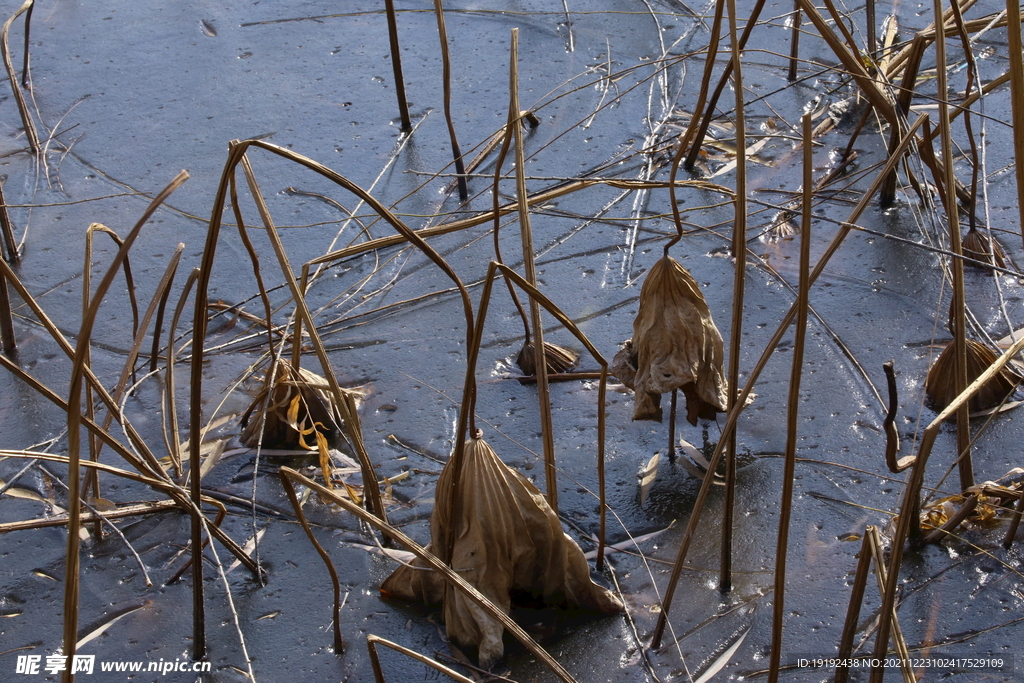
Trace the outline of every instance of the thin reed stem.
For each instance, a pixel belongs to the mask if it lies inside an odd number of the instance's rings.
[[[554,513],[558,515],[558,487],[547,363],[544,346],[543,324],[540,305],[531,296],[529,304],[533,341],[537,392],[541,423],[547,500]],[[519,118],[518,57],[518,27],[511,30],[510,65],[510,111],[517,114],[516,120],[511,124],[514,138],[515,168],[519,219],[526,279],[535,289],[537,285],[533,239],[527,202],[528,196],[525,177],[525,157],[523,136]]]
[[[6,278],[0,274],[0,346],[5,354],[12,356],[16,353],[17,349],[16,337],[14,331],[13,316],[9,292]]]
[[[41,148],[37,132],[29,109],[12,64],[8,40],[9,30],[14,21],[22,14],[30,10],[34,4],[34,0],[25,0],[24,4],[12,15],[6,21],[0,29],[0,51],[25,132],[30,152],[34,155],[39,155]]]
[[[943,185],[945,189],[944,202],[951,250],[954,254],[963,255],[958,210],[955,191],[956,181],[952,151],[952,135],[950,127],[949,107],[946,99],[948,92],[946,68],[946,39],[944,33],[935,40],[936,53],[940,140],[944,174]],[[957,394],[961,393],[967,385],[966,305],[964,285],[963,260],[952,259],[953,317],[951,323],[956,355],[954,386]],[[957,437],[961,491],[975,485],[970,450],[969,408],[965,404],[957,413]],[[934,0],[933,6],[936,19],[942,16],[942,0]]]
[[[726,0],[716,0],[714,17],[711,29],[700,88],[691,118],[686,130],[677,142],[670,173],[669,191],[673,217],[677,233],[664,247],[664,256],[668,256],[670,248],[682,238],[683,226],[676,195],[676,180],[680,163],[698,133],[702,138],[694,146],[699,151],[707,125],[703,124],[701,114],[704,110],[711,78],[717,55]],[[686,167],[692,170],[692,163]],[[716,105],[712,104],[709,111]],[[716,103],[718,91],[716,91]]]
[[[3,241],[4,255],[8,263],[14,264],[20,262],[20,255],[17,248],[17,243],[14,237],[13,226],[9,216],[7,204],[3,192],[3,182],[0,180],[0,235]]]
[[[718,101],[722,94],[736,65],[733,59],[729,59],[714,92],[707,104],[703,116],[694,136],[683,166],[689,171],[694,168],[708,128],[716,110]],[[739,42],[739,51],[742,51],[759,18],[765,4],[765,0],[757,0],[752,10]],[[698,116],[700,112],[694,111],[694,117]],[[718,11],[716,6],[716,16]]]
[[[412,126],[406,96],[402,70],[396,14],[393,0],[385,0],[385,6],[388,24],[389,40],[395,83],[401,122],[400,130],[404,133],[411,132]]]
[[[782,649],[787,557],[789,542],[789,528],[793,504],[800,391],[807,323],[811,229],[813,190],[813,150],[811,114],[806,114],[802,117],[803,141],[803,186],[804,190],[800,250],[800,274],[796,312],[796,323],[792,366],[787,409],[787,436],[782,484],[782,493],[777,541],[773,596],[772,639],[768,683],[778,683]]]
[[[188,178],[187,172],[181,171],[154,199],[125,239],[111,263],[91,300],[90,306],[81,324],[71,373],[67,414],[68,418],[68,483],[69,511],[64,596],[64,624],[62,653],[67,657],[73,657],[76,649],[79,605],[80,575],[79,535],[81,507],[78,502],[81,497],[80,434],[83,380],[91,335],[99,307],[142,228],[163,201]],[[62,676],[64,683],[71,683],[74,677],[69,668]],[[200,496],[195,497],[197,510]],[[198,521],[198,514],[194,514],[193,519]]]
[[[844,625],[837,651],[837,660],[844,663],[849,661],[853,648],[853,643],[858,627],[861,607],[863,603],[867,582],[872,560],[871,547],[869,536],[876,527],[868,525],[865,529],[860,550],[858,554],[858,563],[853,582]],[[836,667],[834,683],[849,683],[850,665],[847,663]]]
[[[746,190],[746,147],[744,90],[736,4],[735,0],[728,0],[730,39],[732,48],[733,84],[735,95],[735,121],[737,154],[736,167],[736,190],[734,200],[734,225],[732,241],[732,252],[735,264],[728,378],[728,408],[731,412],[737,406],[737,388],[739,384],[739,369],[742,341],[742,332],[747,254],[746,238],[747,218]],[[719,590],[725,592],[731,590],[732,543],[736,479],[736,423],[722,431],[721,441],[727,442],[724,506],[723,512]]]
[[[791,82],[795,81],[797,77],[797,73],[799,56],[799,39],[801,30],[802,18],[802,13],[798,2],[794,1],[794,10],[792,15],[791,46],[788,72],[787,73],[787,80]]]
[[[1021,21],[1015,20],[1020,14],[1020,0],[1006,0],[1007,21],[1007,34],[1009,62],[1013,140],[1015,165],[1015,177],[1017,185],[1017,197],[1024,197],[1024,59],[1017,58],[1024,50],[1022,40]],[[1024,241],[1024,201],[1018,201],[1019,228]]]
[[[295,492],[291,479],[286,476],[281,476],[281,482],[303,529],[312,544],[324,562],[331,578],[334,599],[333,618],[334,640],[334,651],[337,656],[344,653],[344,643],[342,635],[340,622],[341,610],[341,592],[339,578],[332,559],[317,540],[312,532]]]
[[[448,41],[445,24],[442,0],[434,0],[434,6],[437,22],[440,42],[443,72],[443,108],[449,134],[457,177],[460,201],[465,202],[468,198],[468,188],[463,158],[457,138],[451,112],[451,72]]]
[[[437,662],[422,654],[393,642],[372,634],[367,634],[367,645],[376,683],[386,683],[384,678],[377,651],[377,645],[382,645],[413,659],[431,668],[444,674],[459,683],[475,683],[474,679],[469,678],[444,665]]]

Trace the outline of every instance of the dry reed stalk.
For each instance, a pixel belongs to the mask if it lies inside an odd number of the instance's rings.
[[[670,175],[669,189],[674,222],[678,234],[666,244],[664,255],[668,257],[668,251],[682,236],[683,228],[676,195],[676,180],[680,163],[699,131],[706,131],[706,125],[701,129],[702,120],[701,113],[705,108],[710,82],[717,56],[725,4],[725,0],[716,0],[714,17],[710,33],[700,88],[690,121],[685,131],[677,142],[677,148],[673,157]],[[694,147],[699,151],[703,140],[699,140]]]
[[[251,194],[296,307],[299,318],[304,321],[321,365],[337,410],[341,417],[345,428],[341,430],[355,449],[361,463],[366,463],[363,468],[364,484],[364,493],[373,511],[383,520],[387,519],[376,476],[363,446],[355,400],[351,393],[343,391],[338,383],[315,325],[312,314],[290,264],[279,234],[273,222],[252,170],[247,156],[243,153],[239,158]]]
[[[875,0],[866,0],[866,22],[867,44],[868,54],[872,60],[877,59],[877,49]]]
[[[338,575],[331,558],[314,536],[302,510],[302,506],[296,495],[292,481],[289,477],[281,476],[282,484],[302,527],[308,538],[326,565],[331,578],[334,602],[333,617],[334,645],[334,654],[340,656],[344,651],[344,641],[342,635],[340,622],[341,610],[341,590]]]
[[[735,263],[728,379],[728,410],[732,411],[737,405],[737,389],[739,382],[739,366],[742,341],[742,330],[747,256],[746,237],[747,221],[746,186],[746,163],[745,108],[741,58],[736,4],[735,0],[728,0],[730,38],[731,42],[735,99],[735,121],[737,154],[736,165],[736,188],[734,200],[734,221],[732,241],[732,252]],[[723,430],[720,441],[727,442],[725,485],[723,512],[719,590],[725,592],[731,590],[732,544],[736,478],[736,428],[734,423],[731,429]]]
[[[731,58],[722,74],[714,92],[707,104],[704,115],[694,136],[684,163],[685,168],[692,171],[699,155],[706,133],[714,114],[719,98],[727,85],[732,72],[735,67],[735,63]],[[766,0],[757,0],[752,10],[739,42],[739,51],[742,51],[753,29],[756,25]],[[695,110],[694,117],[698,116],[700,112]]]
[[[571,674],[549,654],[507,615],[462,578],[437,556],[423,548],[397,528],[390,525],[359,507],[337,493],[305,477],[288,467],[280,467],[280,476],[301,484],[314,491],[386,535],[394,539],[441,575],[448,585],[459,591],[476,604],[491,617],[495,619],[540,660],[553,671],[557,677],[566,683],[576,683]]]
[[[502,132],[492,137],[492,142],[495,146],[500,137],[501,146],[495,165],[494,181],[492,192],[492,213],[494,217],[494,224],[492,229],[495,257],[498,263],[504,264],[500,246],[500,226],[499,188],[503,164],[514,137],[513,126],[522,126],[524,116],[529,120],[531,113],[522,113],[510,103],[507,120]],[[524,343],[516,359],[516,363],[524,374],[531,377],[532,381],[537,381],[536,370],[536,346],[533,340],[529,318],[511,282],[506,281],[510,296],[524,326]],[[572,351],[544,342],[542,348],[548,375],[562,373],[574,366],[578,358]],[[516,206],[522,211],[523,204],[517,199]],[[518,74],[512,76],[518,81]]]
[[[1024,494],[1017,500],[1006,535],[1003,541],[1003,547],[1007,549],[1011,547],[1019,526],[1024,510]]]
[[[120,507],[116,510],[103,513],[103,519],[110,520],[180,509],[178,502],[171,500],[148,503],[142,503]],[[0,524],[0,534],[13,531],[63,526],[67,524],[67,514],[64,513],[45,518],[10,522]],[[86,515],[82,514],[82,524],[88,524],[100,520],[99,515]]]
[[[1011,100],[1013,138],[1015,169],[1018,197],[1024,196],[1024,60],[1014,57],[1021,55],[1023,50],[1021,21],[1007,21],[1007,31]],[[1007,17],[1016,17],[1020,11],[1020,0],[1006,0]],[[1024,240],[1024,201],[1018,201],[1019,229]]]
[[[554,187],[537,192],[527,198],[527,205],[531,206],[544,203],[565,195],[593,186],[605,186],[632,191],[650,189],[662,189],[670,187],[668,181],[647,181],[604,178],[581,178],[560,183]],[[404,243],[408,240],[402,235],[391,235],[377,238],[328,253],[309,262],[310,266],[331,262],[386,247]],[[489,210],[475,216],[413,231],[420,238],[443,235],[484,224],[494,220],[494,214]],[[700,180],[677,181],[676,186],[685,186],[720,193],[730,198],[734,191],[721,185]],[[499,212],[501,217],[518,211],[518,201],[502,205]]]
[[[160,413],[165,417],[164,438],[177,480],[181,480],[183,473],[181,451],[180,446],[181,442],[176,397],[176,381],[174,367],[176,362],[175,341],[178,324],[186,306],[189,293],[199,277],[199,268],[193,268],[186,279],[168,330],[165,376],[165,393],[164,402],[165,410]]]
[[[4,252],[4,257],[10,263],[18,263],[20,259],[11,221],[9,216],[7,204],[3,192],[4,179],[0,179],[0,236],[2,236]]]
[[[401,122],[400,130],[404,133],[410,133],[412,128],[406,96],[400,56],[400,49],[394,0],[385,0],[385,4],[388,26],[389,40],[392,63]]]
[[[813,133],[810,113],[802,117],[803,131],[803,203],[800,250],[800,276],[796,309],[796,323],[792,366],[787,411],[787,433],[778,534],[777,538],[773,596],[772,639],[768,683],[778,683],[782,649],[784,606],[789,530],[793,500],[800,391],[807,322],[809,280],[810,248],[813,189]]]
[[[12,15],[6,21],[0,29],[0,50],[24,128],[31,153],[35,155],[40,153],[41,149],[38,136],[26,101],[20,86],[12,64],[8,42],[9,29],[17,17],[31,9],[34,4],[34,0],[25,0],[21,7]],[[28,33],[28,28],[26,24],[26,41]]]
[[[228,179],[237,165],[242,163],[249,148],[263,149],[300,165],[322,176],[358,197],[400,234],[400,240],[412,242],[454,282],[459,291],[467,323],[467,348],[471,343],[473,324],[473,311],[468,292],[448,263],[414,231],[409,228],[389,210],[362,188],[325,166],[305,156],[260,140],[232,141],[216,198],[206,245],[196,305],[198,311],[205,311],[209,271],[219,233]],[[353,427],[348,435],[359,459],[365,482],[376,482],[376,476],[362,441],[355,404],[349,392],[342,392],[326,355],[326,351],[293,275],[287,278],[300,315],[309,330],[310,339],[343,417]],[[460,461],[467,427],[475,434],[475,418],[472,410],[462,409],[457,430],[459,436],[452,457]],[[202,377],[195,369],[197,354],[202,354],[200,341],[205,335],[205,314],[199,313],[196,317],[203,329],[196,328],[193,352],[193,391],[201,385]],[[364,490],[371,509],[383,519],[385,515],[379,489],[368,485]],[[463,405],[469,405],[475,396],[476,384],[472,368],[467,368]],[[247,174],[264,223],[272,228],[273,224],[249,170]],[[329,254],[306,263],[310,266],[334,260]],[[193,449],[198,450],[200,435],[193,424]],[[193,396],[192,412],[197,415],[201,409],[201,402]],[[283,254],[283,247],[274,249]],[[281,267],[290,274],[292,269]],[[272,237],[277,231],[269,230]]]
[[[891,473],[900,473],[913,464],[913,456],[907,456],[901,459],[896,459],[900,448],[900,440],[895,421],[898,409],[898,399],[897,384],[894,369],[893,361],[890,360],[883,364],[883,369],[886,376],[887,384],[888,404],[887,413],[883,422],[883,430],[886,436],[886,452],[885,456],[887,465]]]
[[[903,70],[903,80],[897,92],[897,111],[902,119],[908,115],[921,60],[928,42],[922,33],[917,33],[906,52],[906,65]],[[897,172],[895,167],[887,178],[885,183],[880,192],[880,205],[884,208],[891,207],[895,201],[895,197],[897,182]],[[894,149],[900,142],[900,127],[893,126],[890,131],[889,150]]]
[[[790,83],[796,80],[799,54],[799,39],[802,21],[802,13],[798,2],[794,1],[794,9],[792,14],[793,20],[791,35],[791,45],[789,65],[787,75],[787,79]],[[869,0],[869,5],[873,10],[872,0]]]
[[[597,432],[597,468],[599,491],[599,526],[596,565],[598,570],[603,569],[606,528],[605,443],[606,425],[606,403],[608,368],[608,363],[589,339],[568,316],[536,288],[507,266],[492,261],[489,265],[484,281],[484,287],[481,297],[476,327],[469,350],[469,364],[475,368],[483,335],[483,326],[489,304],[494,277],[500,272],[506,280],[524,290],[532,300],[541,306],[580,341],[600,366],[598,391]],[[471,408],[475,407],[475,396]]]
[[[95,467],[105,472],[111,472],[147,484],[172,497],[182,509],[191,513],[197,513],[185,491],[169,479],[160,464],[130,422],[124,421],[121,425],[137,453],[87,417],[82,416],[82,425],[101,439],[105,445],[136,469],[137,473],[90,461],[81,461],[80,466],[88,468]],[[4,356],[0,355],[0,365],[10,372],[64,412],[68,412],[68,402]],[[69,357],[74,357],[74,350],[41,310],[20,281],[14,281],[19,294],[30,305],[40,321]],[[252,574],[257,575],[257,567],[244,550],[220,529],[214,526],[210,531]],[[118,410],[109,395],[95,377],[90,368],[86,367],[82,369],[86,379],[109,410]],[[32,452],[36,458],[68,463],[67,457]],[[217,505],[215,501],[204,496],[202,502]]]
[[[858,562],[852,586],[842,633],[838,647],[837,656],[838,661],[847,663],[836,667],[834,683],[848,683],[850,668],[848,663],[852,654],[854,638],[856,634],[868,576],[872,560],[870,535],[873,531],[877,534],[877,528],[870,525],[866,527],[858,557]]]
[[[900,658],[902,676],[905,683],[917,683],[917,679],[912,669],[907,646],[900,627],[896,610],[893,605],[890,616],[892,627],[892,638],[896,652]],[[876,527],[871,527],[872,532],[865,535],[869,541],[878,588],[884,599],[884,593],[887,583],[887,577],[883,549],[880,535]],[[884,668],[873,664],[870,678],[874,679],[878,671],[878,683],[880,683],[884,674]],[[883,648],[883,656],[887,653],[888,645],[886,642]],[[878,649],[876,641],[876,653]]]
[[[17,346],[14,328],[12,307],[6,278],[0,275],[0,346],[2,346],[3,352],[9,355],[14,355],[17,350]]]
[[[868,101],[889,124],[894,127],[899,127],[899,118],[892,103],[877,81],[867,71],[861,60],[835,35],[826,19],[819,13],[810,0],[796,0],[833,52],[853,78]]]
[[[912,42],[911,44],[904,48],[895,56],[890,60],[885,76],[891,79],[901,69],[913,50],[917,49]],[[937,33],[934,21],[917,34],[928,40],[934,40]],[[942,15],[942,21],[943,31],[951,30],[947,25],[950,21],[952,17],[952,10],[948,9]],[[964,0],[958,4],[962,12],[966,12],[971,7],[979,0]]]
[[[26,11],[25,22],[23,50],[23,62],[21,83],[23,88],[30,89],[29,71],[30,53],[30,43],[31,23],[34,7],[34,2],[32,2]]]
[[[672,572],[662,600],[662,606],[652,638],[652,649],[660,647],[677,584],[690,546],[714,480],[714,473],[720,461],[724,444],[721,439],[710,460],[707,472],[697,496],[673,566]],[[890,171],[897,165],[913,141],[916,132],[928,118],[921,115],[908,131],[900,145],[885,165],[818,261],[809,278],[810,285],[820,276],[828,262],[836,252],[855,222],[864,211]],[[786,314],[751,372],[737,400],[735,408],[728,413],[723,432],[733,428],[756,381],[796,314],[795,302]]]
[[[80,538],[79,534],[81,507],[79,503],[81,496],[80,463],[80,426],[82,419],[81,408],[84,370],[90,346],[90,340],[98,309],[116,274],[127,258],[128,252],[144,225],[164,200],[189,177],[183,170],[155,197],[126,238],[112,261],[92,298],[87,314],[83,318],[77,338],[78,342],[71,372],[67,415],[68,419],[68,486],[69,510],[67,551],[65,568],[63,654],[70,658],[75,654],[77,639],[80,558],[79,553]],[[63,677],[64,683],[71,683],[74,677],[70,670],[65,670]],[[200,497],[196,495],[194,500],[198,509]]]
[[[457,177],[460,201],[465,202],[468,198],[468,189],[463,158],[457,138],[451,112],[451,72],[448,41],[447,37],[442,4],[442,0],[434,0],[434,8],[437,21],[441,50],[442,63],[443,95],[443,108],[449,134]]]
[[[923,482],[925,467],[942,423],[953,415],[992,379],[998,375],[1009,361],[1024,348],[1024,336],[1008,349],[976,380],[969,385],[959,396],[937,415],[924,430],[909,480],[906,485],[896,529],[893,535],[890,562],[880,615],[876,645],[876,657],[880,647],[884,648],[889,636],[891,611],[894,607],[899,573],[906,543],[913,527],[919,535],[920,494]]]
[[[547,500],[557,517],[558,511],[558,495],[557,472],[547,363],[540,306],[532,296],[529,302],[531,325],[533,329],[534,362],[541,423]],[[526,201],[528,196],[525,177],[525,158],[522,128],[517,117],[512,126],[514,142],[516,182],[524,266],[527,282],[536,289],[535,253],[528,207]],[[520,111],[518,77],[518,28],[513,28],[511,34],[509,87],[510,91],[510,117]]]
[[[384,677],[377,650],[377,645],[382,645],[413,659],[429,667],[446,675],[459,683],[477,683],[474,679],[468,678],[448,667],[422,654],[393,642],[372,634],[367,634],[367,642],[375,683],[386,683]]]
[[[956,196],[953,189],[956,183],[952,150],[952,135],[950,127],[949,107],[946,99],[948,91],[946,68],[946,42],[944,33],[935,40],[939,113],[939,125],[944,176],[943,185],[945,189],[944,202],[952,252],[959,256],[963,256]],[[952,261],[953,317],[951,322],[956,354],[955,375],[955,389],[958,394],[968,385],[967,373],[966,306],[964,284],[963,261],[959,258]],[[957,433],[959,474],[962,491],[974,485],[974,479],[970,448],[969,407],[965,404],[957,413]],[[933,5],[936,18],[942,17],[942,0],[934,0]]]

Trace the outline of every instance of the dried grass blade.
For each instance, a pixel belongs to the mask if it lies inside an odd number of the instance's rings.
[[[174,344],[178,325],[192,287],[195,283],[199,275],[199,268],[193,268],[185,282],[168,331],[165,382],[166,389],[164,402],[165,410],[160,412],[168,418],[164,430],[164,438],[175,472],[175,476],[180,479],[183,472],[182,467],[181,450],[179,442],[180,436],[176,397],[176,383],[174,367],[176,361]]]
[[[142,228],[163,201],[188,178],[187,172],[181,171],[153,200],[125,239],[93,296],[89,309],[81,324],[71,373],[68,405],[69,505],[68,540],[65,575],[63,653],[67,658],[74,655],[77,636],[80,558],[79,551],[80,506],[78,502],[81,497],[80,480],[80,435],[82,388],[91,334],[99,307],[117,272],[127,258],[127,254]],[[73,674],[66,670],[63,677],[65,683],[73,681]],[[198,509],[199,501],[198,494],[194,501]]]
[[[436,571],[455,589],[460,591],[496,620],[540,660],[553,671],[557,677],[566,683],[575,683],[573,676],[507,615],[497,607],[436,556],[419,545],[401,531],[355,505],[335,492],[305,477],[288,467],[280,467],[280,476],[301,484],[327,498],[347,511],[400,543]]]
[[[892,638],[901,663],[901,672],[905,683],[917,683],[917,679],[912,668],[907,647],[900,628],[896,611],[893,605],[890,616],[892,627]],[[866,537],[869,542],[879,590],[884,592],[887,582],[887,576],[881,539],[877,527],[869,527]],[[872,665],[871,681],[876,680],[880,683],[885,671],[880,667]],[[882,650],[887,651],[888,644],[886,640]],[[876,641],[876,652],[878,647]]]
[[[14,330],[13,315],[8,287],[6,277],[0,274],[0,344],[4,353],[12,355],[16,352],[17,348],[16,338]]]
[[[871,566],[872,557],[870,552],[871,544],[869,537],[873,529],[877,534],[877,529],[869,525],[865,529],[854,579],[851,589],[851,594],[837,655],[839,662],[848,662],[853,649],[853,641],[856,634],[861,609],[866,588],[868,574]],[[837,666],[835,674],[834,683],[848,683],[850,668],[847,663],[845,666]]]
[[[823,16],[819,13],[810,0],[796,0],[830,48],[856,82],[867,99],[892,127],[898,127],[900,123],[895,109],[892,103],[881,89],[878,84],[867,72],[863,64],[857,58],[835,34]]]
[[[0,180],[0,236],[2,236],[4,252],[4,257],[10,263],[18,263],[20,259],[16,241],[14,237],[13,228],[7,208],[7,204],[3,192],[3,182]]]
[[[943,168],[943,181],[940,187],[940,195],[945,188],[943,196],[952,253],[959,257],[963,256],[957,201],[955,192],[956,180],[952,150],[949,107],[945,99],[947,91],[946,52],[945,32],[937,36],[935,43],[937,66],[937,84],[939,96],[939,123]],[[966,308],[963,260],[955,257],[952,261],[953,314],[951,323],[956,353],[955,386],[956,393],[961,393],[968,384],[967,365]],[[975,485],[970,450],[969,407],[965,404],[957,412],[957,437],[961,491]],[[933,0],[933,11],[937,19],[942,16],[942,0]],[[883,613],[881,619],[886,620],[889,616]]]

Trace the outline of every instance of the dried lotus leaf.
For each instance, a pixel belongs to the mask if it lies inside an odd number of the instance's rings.
[[[326,379],[304,368],[295,369],[288,360],[278,359],[274,373],[268,373],[264,380],[264,385],[242,417],[242,433],[240,439],[246,447],[254,447],[260,444],[260,434],[262,429],[262,447],[269,448],[318,450],[317,441],[314,432],[329,438],[334,435],[341,419],[330,392]]]
[[[523,476],[503,463],[485,441],[475,438],[466,442],[457,501],[446,494],[454,484],[454,468],[451,459],[442,471],[437,484],[436,504],[431,519],[431,548],[447,548],[451,534],[453,538],[450,566],[497,606],[508,614],[513,596],[525,594],[548,605],[575,607],[606,613],[620,613],[624,607],[615,595],[591,581],[589,564],[579,546],[562,531],[561,524],[542,494]],[[480,665],[487,668],[503,655],[503,627],[458,590],[445,586],[442,578],[419,561],[398,568],[381,586],[382,593],[430,604],[444,603],[444,616],[448,637],[462,647],[477,648]]]
[[[626,340],[621,348],[615,355],[609,368],[609,373],[620,381],[625,386],[630,389],[634,389],[634,385],[637,369],[636,365],[637,361],[636,354],[633,348],[632,340]]]
[[[962,239],[962,249],[965,256],[976,261],[988,264],[993,264],[997,267],[1006,268],[1006,260],[1005,253],[998,241],[989,239],[987,235],[976,229],[969,231]],[[968,266],[986,270],[992,270],[972,261],[965,261]]]
[[[925,383],[925,391],[934,408],[941,411],[953,401],[958,394],[955,385],[955,358],[954,343],[950,342],[942,352],[929,371]],[[1005,366],[1002,371],[985,384],[967,403],[971,412],[986,410],[1000,404],[1015,388],[1022,378]],[[991,349],[973,340],[967,339],[967,384],[972,383],[996,361],[997,357]]]
[[[724,345],[722,337],[712,319],[711,312],[695,280],[677,261],[667,256],[659,260],[648,273],[641,291],[639,311],[634,322],[632,345],[636,357],[634,387],[637,398],[633,418],[661,420],[660,394],[681,388],[686,396],[688,421],[695,425],[698,417],[712,420],[717,412],[724,412],[726,404],[726,382],[723,371]]]
[[[563,373],[575,366],[579,358],[578,354],[569,349],[545,342],[544,347],[544,353],[548,374],[554,374]],[[536,366],[535,347],[532,341],[523,346],[516,359],[516,363],[524,375],[531,376],[536,375]]]

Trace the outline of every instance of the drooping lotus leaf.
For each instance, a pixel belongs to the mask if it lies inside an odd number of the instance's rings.
[[[546,604],[612,613],[622,612],[623,605],[614,594],[591,581],[589,564],[579,546],[563,532],[559,520],[539,490],[517,471],[505,465],[485,441],[474,437],[466,443],[458,490],[447,496],[454,484],[455,467],[450,460],[439,476],[435,506],[431,519],[431,549],[437,554],[451,542],[450,566],[505,613],[509,613],[512,593],[527,595]],[[385,594],[432,605],[442,603],[448,638],[463,647],[477,648],[480,665],[487,668],[503,655],[503,626],[458,590],[446,585],[440,576],[415,560],[411,566],[401,565],[380,587]]]
[[[955,356],[954,343],[950,342],[938,357],[929,371],[925,381],[925,391],[935,409],[940,411],[950,404],[958,395],[955,386]],[[1014,389],[1021,381],[1021,377],[1005,366],[998,374],[991,379],[967,402],[971,412],[986,410],[1000,404]],[[967,339],[967,384],[972,383],[998,359],[994,351],[974,340]]]
[[[726,382],[723,371],[724,345],[722,337],[713,321],[710,310],[696,282],[684,267],[667,255],[659,260],[648,273],[641,290],[639,310],[634,322],[633,337],[613,360],[612,373],[635,391],[636,399],[633,419],[662,421],[661,394],[678,389],[682,390],[686,398],[687,420],[695,425],[698,418],[713,419],[717,412],[724,412],[727,403]]]

